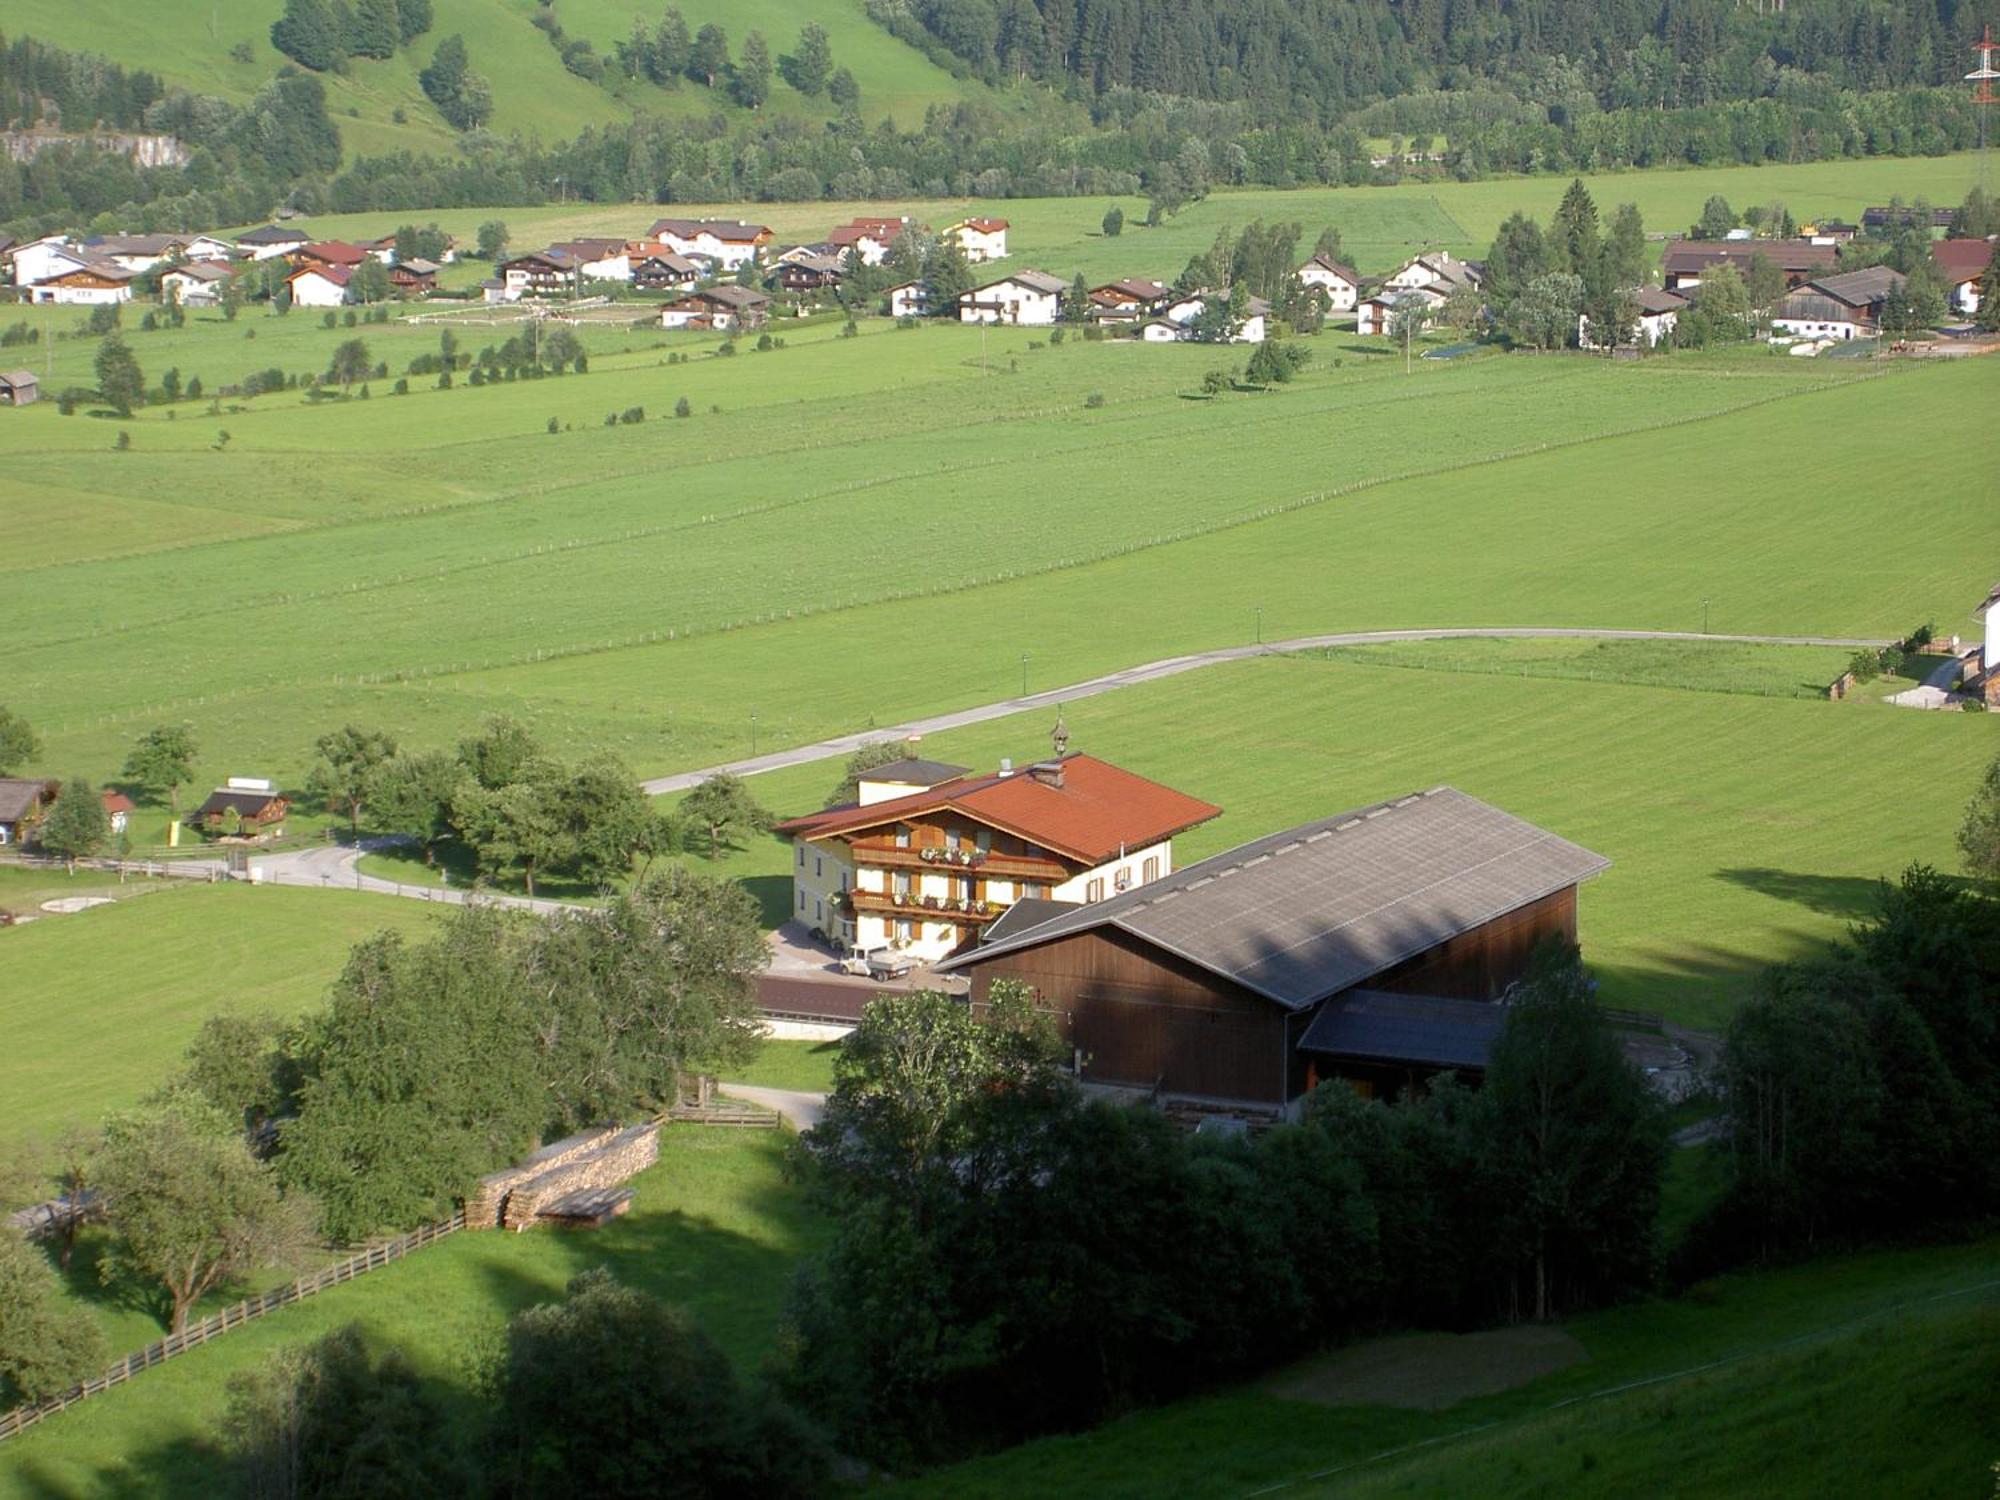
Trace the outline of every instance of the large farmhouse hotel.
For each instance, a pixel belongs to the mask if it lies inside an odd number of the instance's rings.
[[[794,838],[794,920],[836,941],[871,948],[887,943],[929,962],[944,958],[1021,903],[1088,903],[1146,886],[1173,872],[1172,838],[1220,814],[1219,808],[1085,754],[1066,753],[1060,736],[1054,757],[1016,770],[1006,762],[989,774],[913,758],[878,767],[860,779],[857,802],[781,823],[776,831]]]

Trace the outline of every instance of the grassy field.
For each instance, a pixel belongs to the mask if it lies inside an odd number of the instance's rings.
[[[1079,1437],[1048,1439],[888,1489],[899,1500],[1060,1495],[1129,1500],[1169,1493],[1191,1500],[1352,1496],[1785,1496],[1805,1500],[1824,1495],[1974,1496],[1986,1493],[1997,1445],[1988,1398],[1999,1372],[2000,1290],[1993,1281],[1996,1244],[1850,1257],[1788,1271],[1722,1277],[1671,1303],[1642,1303],[1574,1319],[1565,1325],[1589,1356],[1564,1372],[1433,1412],[1377,1405],[1327,1406],[1244,1388],[1145,1412]]]
[[[319,1000],[355,942],[385,928],[417,932],[431,917],[424,905],[340,892],[230,884],[151,889],[114,905],[0,931],[0,956],[9,980],[0,990],[0,1030],[10,1039],[0,1060],[0,1140],[53,1135],[70,1123],[93,1123],[108,1111],[130,1105],[162,1083],[206,1017],[219,1013],[295,1015]]]
[[[608,1265],[620,1278],[688,1309],[747,1373],[772,1352],[783,1297],[798,1257],[817,1245],[823,1227],[781,1175],[786,1134],[668,1127],[659,1164],[633,1180],[639,1196],[630,1215],[592,1233],[465,1234],[269,1317],[0,1446],[0,1497],[196,1496],[214,1493],[214,1459],[203,1446],[224,1407],[227,1378],[285,1347],[357,1321],[377,1347],[399,1346],[466,1411],[475,1362],[514,1310],[557,1297],[568,1278],[591,1265]],[[129,1335],[134,1319],[112,1311],[115,1330]]]
[[[444,36],[462,34],[474,69],[489,78],[495,106],[489,129],[553,141],[643,112],[684,120],[744,112],[716,91],[689,82],[668,90],[611,73],[602,87],[570,74],[542,32],[531,25],[535,0],[434,0],[434,28],[388,60],[352,59],[343,73],[326,75],[329,110],[351,155],[403,150],[448,152],[456,139],[418,85],[418,74]],[[201,6],[136,10],[118,0],[83,0],[36,20],[30,34],[53,45],[104,55],[198,92],[245,101],[287,60],[269,44],[269,27],[282,11],[280,0],[209,0]],[[927,105],[990,96],[980,84],[960,81],[866,19],[860,0],[684,0],[680,7],[691,31],[712,20],[724,25],[734,57],[750,29],[762,29],[774,58],[793,49],[801,26],[812,19],[828,29],[836,65],[849,68],[860,86],[863,116],[917,125]],[[663,6],[611,0],[564,0],[559,15],[568,37],[588,39],[607,60],[639,16],[656,26]],[[831,118],[835,111],[824,97],[810,101],[776,78],[767,109],[788,118]],[[238,43],[248,43],[252,60],[240,63],[230,55]]]
[[[1247,639],[1261,604],[1265,636],[1399,624],[1548,623],[1694,627],[1707,597],[1713,629],[1891,633],[1963,612],[1986,585],[1965,551],[1883,546],[1872,500],[1909,480],[1901,429],[1995,395],[2000,366],[1818,368],[1755,353],[1618,366],[1581,359],[1487,358],[1402,372],[1355,340],[1321,337],[1321,369],[1282,393],[1187,400],[1212,350],[1093,344],[1034,349],[1025,329],[987,339],[952,327],[838,340],[821,327],[782,350],[668,367],[653,348],[603,354],[584,377],[307,407],[272,396],[239,415],[136,422],[133,452],[108,451],[104,424],[35,407],[2,428],[10,490],[148,500],[148,529],[102,530],[87,498],[49,526],[13,583],[37,609],[4,647],[12,701],[44,728],[51,763],[105,775],[146,723],[186,718],[211,752],[283,777],[299,773],[311,732],[349,716],[448,741],[488,711],[519,712],[572,750],[600,744],[648,771],[701,764],[746,750],[753,711],[766,747],[1018,691],[1023,652],[1038,688],[1189,647]],[[1969,429],[1943,425],[1927,452],[1928,501],[1946,532],[1980,509],[1979,448]],[[1833,492],[1754,459],[1802,443],[1842,476]],[[605,429],[603,413],[634,402],[661,413],[686,392],[695,418]],[[848,538],[895,534],[893,566],[833,566]],[[923,412],[923,420],[886,433],[853,422],[857,402]],[[231,647],[225,671],[205,651],[226,611]],[[236,531],[225,540],[188,539],[182,519]]]

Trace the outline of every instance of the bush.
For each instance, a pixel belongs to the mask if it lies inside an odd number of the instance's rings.
[[[1880,675],[1881,669],[1880,653],[1869,650],[1857,651],[1849,661],[1847,670],[1855,679],[1857,683],[1866,683],[1874,680]]]
[[[645,419],[644,409],[640,406],[634,406],[625,410],[620,417],[621,422],[628,425],[642,423]]]
[[[407,378],[397,378],[391,392],[399,396],[409,394],[409,383]]]
[[[1084,405],[1088,409],[1095,409],[1100,408],[1104,405],[1105,399],[1102,391],[1093,391],[1087,394]]]
[[[755,347],[758,352],[770,351],[774,346],[773,336],[768,331],[761,334]]]
[[[734,339],[729,339],[719,346],[716,352],[720,357],[732,357],[738,352]]]
[[[677,400],[674,410],[676,418],[689,418],[692,413],[691,402],[684,396]]]
[[[851,316],[844,324],[838,337],[849,338],[858,336],[859,330],[856,322]]]
[[[550,434],[557,434],[560,430],[560,426],[558,418],[552,416],[547,420],[546,431]]]

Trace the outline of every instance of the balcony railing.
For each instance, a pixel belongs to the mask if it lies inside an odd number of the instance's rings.
[[[950,851],[936,848],[928,850],[858,843],[852,847],[856,865],[936,871],[942,873],[971,873],[991,878],[1045,882],[1054,885],[1068,881],[1075,872],[1058,861],[995,853],[982,854],[975,850]]]
[[[953,897],[908,895],[860,890],[845,892],[851,911],[913,920],[977,925],[993,921],[1006,907],[978,900],[968,901]]]

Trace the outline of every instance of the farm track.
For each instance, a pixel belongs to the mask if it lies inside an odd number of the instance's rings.
[[[1180,655],[1129,667],[1061,687],[827,739],[781,751],[642,781],[642,790],[653,796],[685,791],[715,774],[754,775],[851,754],[865,744],[957,729],[1039,708],[1047,708],[1208,667],[1255,658],[1328,648],[1415,641],[1488,638],[1669,641],[1859,649],[1884,645],[1884,641],[1844,637],[1737,634],[1573,627],[1449,627],[1330,633]]]
[[[1539,443],[1496,449],[1393,472],[1370,475],[1349,483],[1252,510],[1215,516],[1141,542],[1126,543],[1071,559],[1054,561],[1005,575],[1007,579],[1053,573],[1252,524],[1389,485],[1650,432],[1709,422],[1767,405],[1838,388],[1873,375],[1836,381],[1782,384],[1710,410],[1677,414]],[[904,473],[835,485],[819,491],[605,536],[537,546],[403,575],[354,581],[343,587],[301,590],[237,599],[236,610],[290,606],[435,583],[438,579],[523,564],[543,556],[600,549],[660,535],[688,532],[859,494],[913,477]],[[649,639],[600,639],[542,648],[531,655],[470,661],[460,668],[404,665],[356,675],[358,681],[406,674],[433,679],[654,643]],[[0,647],[0,660],[18,652],[92,641],[101,644],[115,638],[186,623],[212,614],[207,607],[96,627],[89,632]],[[898,601],[904,595],[895,591],[808,607],[805,613],[832,613]],[[689,637],[776,620],[776,612],[742,620],[695,622],[679,634]],[[924,478],[991,468],[1011,460],[981,458],[919,471]],[[216,550],[297,536],[297,530],[193,545]],[[1102,433],[1090,433],[1083,442],[1042,450],[1041,458],[1107,447]],[[1294,409],[1284,409],[1250,419],[1255,425],[1292,424],[1300,414]],[[269,689],[268,681],[205,695],[216,701]],[[1142,449],[1152,438],[1144,433],[1115,438],[1110,445]],[[980,587],[997,580],[969,576],[943,591],[957,592]],[[139,716],[183,706],[176,701],[140,709]],[[1379,401],[1398,399],[1400,392],[1383,391]],[[1554,367],[1537,385],[1558,378]]]

